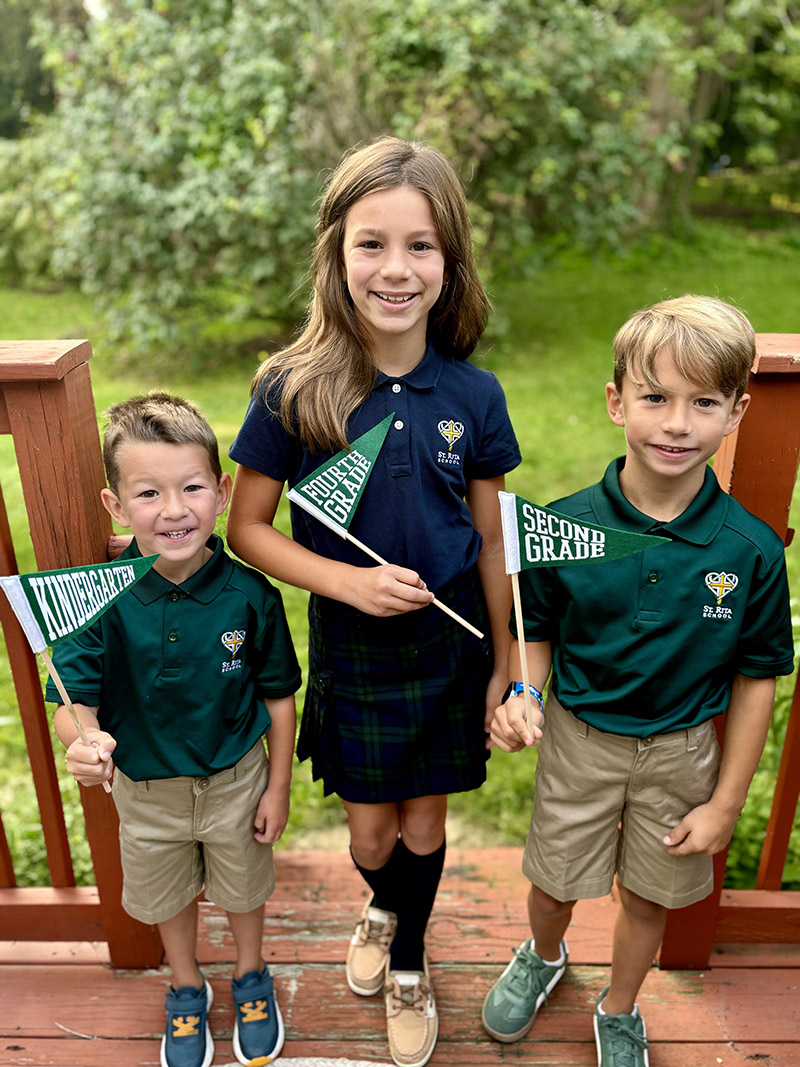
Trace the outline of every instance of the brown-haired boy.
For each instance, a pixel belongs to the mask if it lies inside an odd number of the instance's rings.
[[[213,995],[196,962],[198,892],[226,910],[238,953],[232,992],[235,1012],[234,1051],[240,1063],[265,1062],[279,1053],[285,1033],[269,973],[261,957],[264,905],[276,883],[271,847],[286,827],[295,729],[294,695],[301,678],[279,594],[262,575],[229,558],[213,528],[230,500],[231,479],[221,468],[215,436],[199,411],[184,399],[157,392],[112,406],[104,439],[104,458],[110,487],[101,491],[104,505],[117,522],[132,529],[134,539],[121,558],[160,553],[152,569],[88,630],[57,646],[53,656],[91,744],[83,744],[63,705],[55,713],[56,732],[67,748],[67,767],[82,785],[96,785],[113,776],[113,795],[119,813],[124,907],[135,919],[158,926],[173,975],[166,1001],[167,1027],[161,1050],[161,1067],[209,1067],[215,1051],[207,1021]],[[46,697],[59,700],[50,682]]]

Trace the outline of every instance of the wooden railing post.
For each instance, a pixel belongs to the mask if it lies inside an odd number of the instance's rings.
[[[92,352],[88,341],[26,342],[0,342],[0,430],[12,433],[37,567],[43,570],[104,561],[112,525],[99,497],[105,482],[88,363]],[[130,918],[120,905],[121,880],[116,809],[109,795],[98,788],[81,789],[88,838],[94,865],[102,920],[112,963],[121,967],[153,966],[161,962],[162,948],[157,931]]]
[[[714,461],[714,469],[721,486],[752,512],[766,521],[788,546],[795,532],[787,526],[800,453],[800,334],[758,334],[757,343],[758,356],[748,389],[751,397],[749,408],[737,431],[725,440]],[[727,850],[715,857],[715,892],[694,906],[670,912],[659,961],[663,968],[707,968],[717,928],[723,920],[727,940],[733,940],[738,922],[750,923],[751,937],[743,930],[737,940],[786,942],[798,939],[799,909],[773,909],[774,920],[770,923],[769,906],[766,902],[757,937],[753,928],[755,911],[746,914],[735,906],[720,907]],[[779,890],[800,789],[800,682],[796,685],[758,877],[757,890]]]

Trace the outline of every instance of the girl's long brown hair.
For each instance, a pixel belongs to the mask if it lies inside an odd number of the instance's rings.
[[[357,201],[371,193],[409,185],[427,197],[444,250],[446,283],[428,318],[428,337],[442,354],[465,360],[473,351],[486,325],[490,305],[475,266],[465,196],[459,179],[441,152],[430,146],[386,136],[345,156],[329,180],[321,205],[312,264],[313,291],[305,326],[297,340],[263,362],[254,379],[253,391],[261,391],[263,384],[280,386],[280,417],[288,432],[298,432],[312,451],[335,451],[347,446],[346,425],[351,414],[368,396],[376,375],[367,336],[360,326],[342,274],[342,250],[347,214]]]

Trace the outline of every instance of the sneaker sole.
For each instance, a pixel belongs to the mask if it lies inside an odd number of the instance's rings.
[[[593,1018],[593,1028],[595,1036],[596,1047],[598,1063],[598,1067],[603,1067],[602,1056],[602,1052],[599,1035],[599,1032],[596,1013]],[[643,1053],[645,1067],[649,1067],[649,1059],[648,1050],[644,1048]],[[643,1018],[642,1021],[642,1033],[646,1039],[646,1030]]]
[[[566,971],[566,963],[558,969],[554,976],[537,999],[531,1018],[521,1029],[511,1034],[499,1032],[490,1026],[486,1020],[485,1015],[486,1005],[493,990],[488,991],[483,1004],[481,1018],[484,1029],[494,1039],[502,1043],[513,1043],[522,1039],[530,1030],[535,1020],[537,1013],[547,997]]]
[[[285,1030],[281,1012],[276,998],[274,1002],[276,1019],[278,1028],[275,1044],[272,1051],[266,1055],[248,1058],[241,1048],[238,1030],[238,1018],[235,1022],[233,1038],[233,1050],[237,1060],[245,1067],[263,1067],[277,1058],[281,1052],[285,1039]]]
[[[207,1020],[206,1025],[206,1055],[201,1067],[210,1067],[214,1057],[214,1043],[211,1034],[209,1025]],[[169,1067],[166,1056],[166,1034],[162,1038],[160,1050],[160,1061],[161,1067]],[[205,984],[207,1003],[207,1013],[210,1012],[214,999],[213,989],[206,979]]]
[[[383,990],[384,986],[384,978],[381,976],[380,984],[370,988],[362,987],[357,985],[346,970],[345,974],[348,987],[354,993],[360,996],[366,997],[375,996]]]

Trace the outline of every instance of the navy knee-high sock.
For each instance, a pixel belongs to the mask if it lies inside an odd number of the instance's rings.
[[[379,908],[386,911],[396,912],[396,904],[401,895],[401,887],[399,866],[402,857],[398,855],[398,848],[401,843],[400,839],[386,862],[383,866],[377,869],[364,868],[356,861],[350,849],[352,859],[357,869],[373,892],[372,906]]]
[[[400,839],[393,854],[398,864],[396,905],[393,909],[398,917],[397,931],[390,950],[390,966],[392,970],[421,971],[423,967],[424,937],[443,869],[446,847],[446,841],[431,854],[421,855],[411,852]]]

